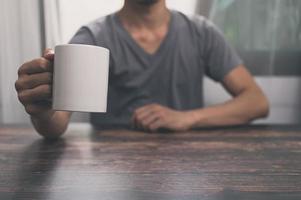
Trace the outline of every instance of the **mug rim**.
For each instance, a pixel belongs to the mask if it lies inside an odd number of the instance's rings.
[[[82,44],[58,44],[60,45],[56,45],[55,48],[70,47],[85,47],[92,48],[96,48],[107,51],[108,52],[110,52],[109,49],[108,49],[104,47],[94,45]]]

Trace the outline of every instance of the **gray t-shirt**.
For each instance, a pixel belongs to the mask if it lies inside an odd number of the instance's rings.
[[[131,118],[134,110],[139,107],[153,103],[157,103],[178,110],[189,110],[203,107],[203,77],[205,74],[216,81],[222,81],[225,75],[229,73],[232,69],[243,63],[232,48],[228,45],[220,31],[210,22],[203,17],[199,16],[188,16],[176,11],[171,11],[172,15],[167,35],[156,53],[151,55],[142,49],[134,40],[122,25],[116,13],[98,19],[80,29],[69,43],[78,44],[86,44],[107,47],[110,51],[109,89],[108,92],[108,112],[104,114],[91,113],[91,120],[92,124],[102,127],[129,127],[131,124]]]

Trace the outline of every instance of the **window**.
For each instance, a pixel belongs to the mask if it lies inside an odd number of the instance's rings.
[[[282,75],[301,75],[301,0],[215,0],[211,12],[211,18],[222,30],[229,41],[235,46],[247,65],[254,74],[261,75],[267,74]]]

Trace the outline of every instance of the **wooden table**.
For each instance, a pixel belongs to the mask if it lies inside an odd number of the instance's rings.
[[[0,128],[0,199],[6,200],[11,199],[72,200],[135,200],[154,199],[163,200],[167,199],[174,200],[198,199],[213,200],[241,200],[276,199],[282,200],[301,199],[301,126],[252,126],[199,130],[182,133],[161,133],[154,134],[122,130],[98,131],[93,130],[89,125],[71,125],[66,135],[58,141],[47,142],[40,138],[31,127],[9,126]]]

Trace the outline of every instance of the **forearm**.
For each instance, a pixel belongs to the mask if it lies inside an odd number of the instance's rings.
[[[31,120],[34,127],[39,134],[46,138],[47,138],[51,139],[60,137],[66,130],[67,129],[71,113],[69,113],[61,111],[52,111],[52,113],[45,114],[44,116],[36,117],[31,117]]]
[[[244,124],[249,122],[255,119],[267,116],[269,108],[267,100],[262,93],[257,91],[253,92],[247,91],[249,92],[244,92],[235,98],[225,103],[218,105],[206,108],[189,111],[192,117],[192,128],[208,126],[218,126],[237,125]]]

